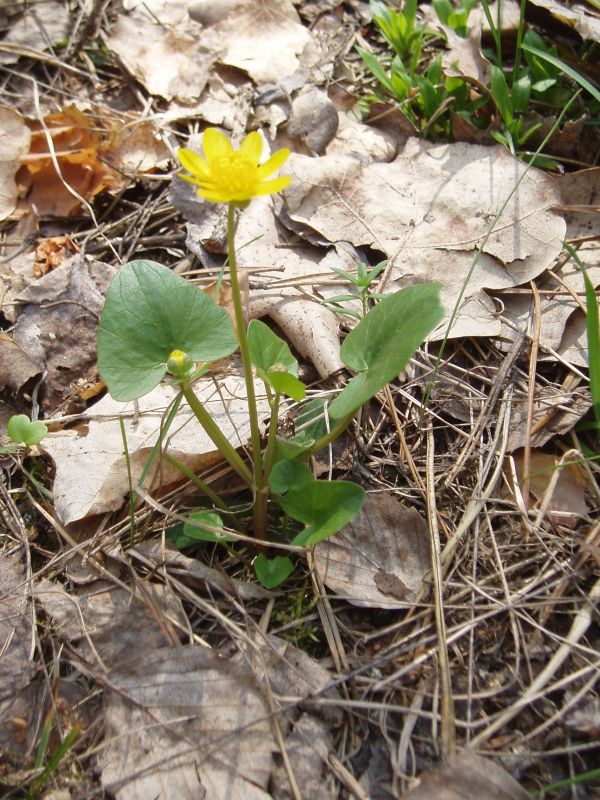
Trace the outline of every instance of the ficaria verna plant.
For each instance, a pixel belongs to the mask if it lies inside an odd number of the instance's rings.
[[[198,288],[155,261],[135,260],[122,267],[108,290],[98,334],[98,365],[112,397],[125,402],[140,398],[166,379],[180,390],[164,426],[170,425],[183,398],[218,450],[247,487],[252,500],[251,519],[237,519],[222,498],[196,476],[192,476],[208,497],[204,509],[191,515],[188,523],[173,536],[180,548],[202,541],[220,542],[231,548],[231,540],[222,518],[257,539],[256,575],[268,589],[282,583],[294,569],[291,559],[270,553],[280,542],[300,547],[313,545],[339,531],[361,509],[365,491],[352,481],[315,479],[305,461],[332,441],[348,426],[357,410],[403,370],[411,356],[443,316],[437,284],[413,285],[381,299],[345,338],[341,348],[341,359],[354,375],[328,407],[321,398],[305,402],[305,387],[298,377],[298,363],[286,342],[261,321],[253,320],[246,326],[243,313],[235,245],[236,216],[253,198],[278,192],[289,184],[290,177],[272,177],[288,158],[290,152],[283,148],[262,164],[263,139],[258,132],[250,133],[236,150],[223,133],[210,127],[203,135],[203,156],[185,148],[178,155],[185,172],[178,176],[196,186],[198,195],[211,202],[228,204],[228,263],[236,326],[235,330],[228,314]],[[252,462],[248,463],[229,442],[194,392],[194,381],[209,370],[212,363],[239,349],[246,389]],[[280,404],[285,397],[300,403],[297,434],[285,439],[277,433]],[[264,443],[254,387],[255,375],[263,382],[271,411]]]

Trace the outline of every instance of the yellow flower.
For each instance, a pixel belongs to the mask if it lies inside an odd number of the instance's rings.
[[[283,148],[277,152],[263,164],[259,164],[262,151],[262,138],[258,132],[252,132],[246,136],[238,150],[234,150],[228,138],[220,131],[214,128],[208,128],[203,134],[203,144],[204,158],[194,152],[184,148],[178,151],[179,161],[191,175],[179,175],[185,180],[198,186],[197,194],[212,202],[244,204],[254,197],[278,192],[290,183],[291,177],[282,176],[269,180],[264,180],[281,167],[290,154],[289,149]]]

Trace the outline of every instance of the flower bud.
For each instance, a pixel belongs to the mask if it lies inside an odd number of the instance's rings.
[[[173,350],[171,353],[167,362],[167,369],[170,374],[177,379],[182,380],[189,378],[193,373],[195,365],[193,361],[189,355],[183,351],[179,350]]]

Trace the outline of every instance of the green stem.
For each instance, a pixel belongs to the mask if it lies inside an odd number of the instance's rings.
[[[179,384],[181,391],[192,411],[213,443],[232,467],[248,486],[252,488],[254,484],[253,477],[251,472],[237,451],[223,434],[218,426],[199,400],[192,389],[189,383],[183,382]]]
[[[308,450],[303,455],[307,457],[313,455],[322,449],[341,435],[341,434],[348,426],[352,420],[356,412],[355,410],[338,423],[326,434],[322,437]]]
[[[235,250],[235,203],[229,203],[228,210],[227,238],[230,278],[236,325],[247,395],[251,440],[252,458],[254,473],[254,488],[255,492],[253,510],[254,536],[259,539],[266,538],[267,516],[267,505],[268,495],[266,490],[261,447],[261,440],[249,345],[247,335],[238,276],[237,261]]]
[[[264,458],[264,470],[265,482],[267,482],[272,468],[274,458],[280,401],[281,394],[276,393],[271,406],[271,414],[268,435],[267,447]]]
[[[181,473],[181,474],[191,482],[204,494],[209,498],[215,507],[227,512],[229,511],[228,507],[219,495],[215,492],[198,476],[182,462],[167,452],[164,455],[165,460]]]

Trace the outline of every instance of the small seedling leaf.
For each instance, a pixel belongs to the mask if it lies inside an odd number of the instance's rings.
[[[223,358],[236,350],[237,342],[232,324],[228,314],[199,289],[167,268],[153,261],[137,260],[125,265],[113,280],[108,290],[98,335],[98,365],[100,373],[114,399],[124,401],[136,399],[150,392],[165,376],[168,358],[174,350],[181,350],[197,362],[208,362]]]
[[[321,541],[336,533],[353,518],[363,505],[365,494],[364,490],[355,483],[346,481],[321,481],[315,480],[310,483],[290,490],[280,501],[281,508],[292,518],[304,523],[307,527],[293,539],[292,544],[299,546],[309,546]]]
[[[7,434],[12,441],[18,444],[23,444],[29,447],[37,444],[44,439],[48,432],[47,426],[42,421],[31,421],[25,414],[11,416],[7,425]]]
[[[278,556],[272,559],[268,559],[264,554],[260,554],[254,561],[254,567],[256,575],[261,584],[267,589],[272,589],[277,587],[287,579],[295,567],[292,562],[288,557]]]
[[[176,545],[179,549],[193,545],[200,541],[216,542],[221,543],[227,541],[232,541],[234,538],[226,534],[217,532],[223,530],[223,522],[219,515],[213,512],[203,511],[198,511],[188,515],[189,522],[184,523],[182,531],[178,533],[174,541]],[[208,526],[205,528],[198,526]]]
[[[346,338],[341,349],[341,357],[346,365],[360,374],[351,379],[345,388],[329,407],[331,416],[335,419],[342,419],[357,410],[403,370],[411,357],[426,337],[443,317],[443,309],[439,301],[440,284],[419,284],[408,287],[388,296],[375,306]]]

